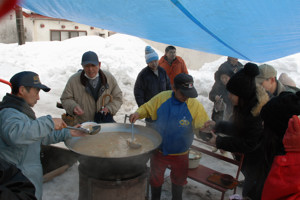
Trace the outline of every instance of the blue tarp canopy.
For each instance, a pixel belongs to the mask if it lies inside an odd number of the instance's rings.
[[[210,53],[235,57],[246,60],[257,62],[264,62],[300,52],[300,0],[22,0],[21,6],[42,15],[56,18],[60,18],[88,25],[155,41]]]

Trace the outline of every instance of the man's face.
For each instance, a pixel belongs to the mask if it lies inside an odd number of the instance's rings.
[[[170,59],[171,61],[175,59],[176,57],[176,49],[173,49],[169,50],[166,54],[166,55],[169,61]]]
[[[19,89],[19,94],[18,96],[22,97],[27,103],[30,107],[34,107],[34,106],[40,98],[39,95],[40,89],[36,88],[30,88],[30,89],[28,92],[27,89],[23,86],[22,85]]]
[[[150,62],[149,61],[148,65],[151,69],[152,70],[154,71],[157,70],[158,66],[158,60],[154,60]]]
[[[95,76],[98,74],[100,67],[100,62],[98,66],[97,64],[97,66],[92,64],[88,64],[84,66],[83,67],[84,70],[86,75],[91,78],[97,77]]]
[[[178,89],[174,88],[173,90],[175,94],[175,98],[181,102],[184,102],[188,100],[189,98],[183,95],[181,91]]]
[[[267,91],[271,93],[273,93],[272,89],[273,87],[273,83],[272,78],[268,78],[270,79],[265,79],[261,84],[265,89]]]

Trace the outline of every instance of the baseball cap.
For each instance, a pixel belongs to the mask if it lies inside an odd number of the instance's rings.
[[[96,53],[92,51],[88,51],[84,53],[82,57],[82,60],[81,65],[84,66],[88,64],[92,64],[96,66],[100,63],[99,62],[98,57]]]
[[[178,88],[183,95],[190,98],[195,98],[199,95],[198,94],[195,88],[194,89],[194,84],[193,77],[190,75],[183,73],[179,74],[174,78],[174,83],[176,88]]]
[[[267,64],[263,64],[259,66],[258,65],[259,70],[259,74],[260,75],[256,76],[256,83],[261,84],[263,81],[272,77],[276,77],[277,76],[277,72],[273,66]]]
[[[49,92],[50,90],[50,88],[40,83],[39,75],[33,72],[29,71],[24,71],[16,74],[10,79],[10,83],[12,84],[12,88],[13,87],[27,86],[41,89],[46,92]]]

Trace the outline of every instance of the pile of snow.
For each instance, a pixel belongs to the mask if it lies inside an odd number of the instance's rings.
[[[98,55],[102,69],[110,71],[116,78],[120,87],[123,92],[123,105],[115,117],[116,121],[122,123],[125,115],[134,112],[137,108],[133,93],[133,89],[136,77],[141,70],[146,66],[144,49],[148,44],[136,37],[120,34],[116,34],[106,39],[95,36],[85,36],[74,38],[60,42],[29,42],[24,45],[20,46],[16,44],[0,44],[0,67],[2,71],[0,78],[8,81],[15,73],[22,71],[34,71],[40,75],[41,82],[51,88],[50,93],[40,92],[40,100],[34,109],[38,117],[49,114],[55,117],[60,117],[64,110],[56,108],[56,102],[60,102],[60,97],[67,81],[71,75],[81,69],[81,57],[84,52],[89,51],[95,51]],[[44,185],[43,200],[66,199],[77,199],[78,195],[78,185],[73,183],[78,183],[77,165],[75,165],[63,175]],[[208,95],[214,82],[214,73],[221,64],[226,61],[226,57],[222,57],[212,63],[207,63],[197,70],[189,70],[189,73],[194,77],[195,85],[199,95],[198,99],[204,106],[210,117],[213,104],[208,100]],[[269,62],[272,65],[278,70],[278,75],[283,72],[287,73],[296,83],[300,87],[300,68],[300,53],[287,57]],[[184,199],[216,199],[220,197],[220,193],[217,191],[190,180],[184,191]],[[204,158],[201,162],[210,167],[229,173],[235,173],[232,168],[215,160]],[[170,181],[168,178],[163,189],[162,199],[169,199],[170,195]],[[10,92],[10,88],[4,84],[0,84],[0,98],[2,99],[6,92]],[[160,57],[164,54],[159,51],[157,51]],[[240,61],[244,64],[247,62],[242,60]]]

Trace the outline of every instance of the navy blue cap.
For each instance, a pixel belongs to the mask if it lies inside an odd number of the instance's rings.
[[[16,74],[10,79],[10,83],[12,84],[12,87],[16,87],[25,86],[37,88],[41,89],[46,92],[49,92],[50,90],[50,88],[40,83],[39,75],[33,72],[29,71],[24,71]]]
[[[194,84],[193,77],[190,75],[184,73],[180,73],[174,78],[174,82],[175,88],[179,89],[182,94],[187,97],[191,98],[195,98],[199,95],[198,94],[194,86]]]
[[[81,65],[84,66],[88,64],[92,64],[96,66],[100,64],[99,63],[98,57],[96,53],[92,51],[87,51],[89,52],[85,52],[82,57],[82,60]]]

